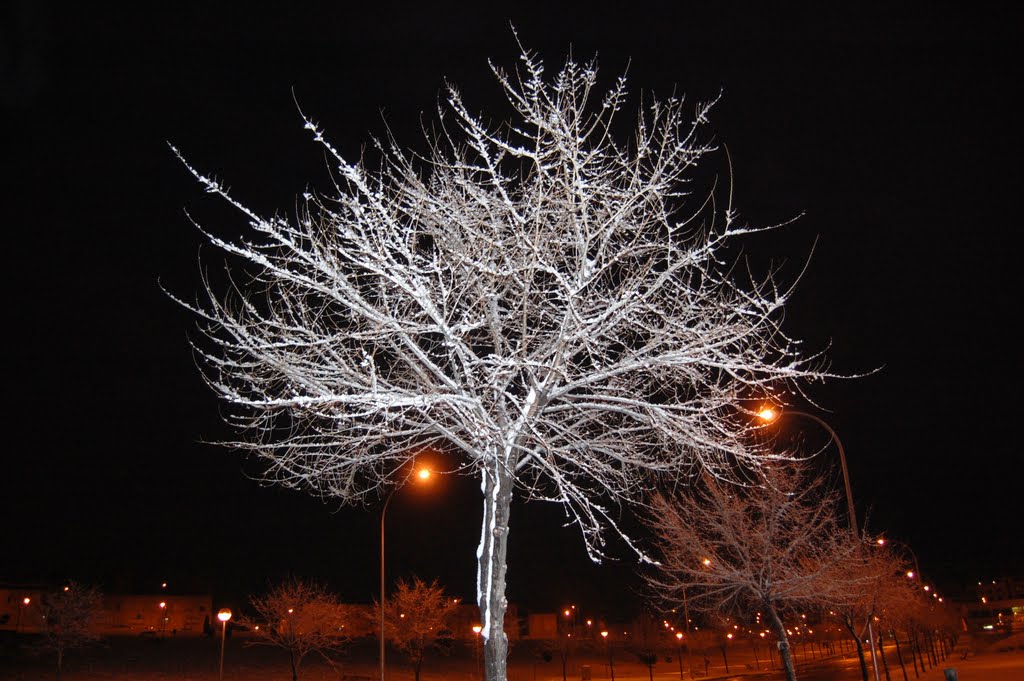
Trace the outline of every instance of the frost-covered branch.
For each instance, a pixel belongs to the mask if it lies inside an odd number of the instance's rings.
[[[304,123],[335,165],[333,191],[323,196],[306,194],[295,219],[260,216],[232,197],[221,183],[188,166],[208,191],[228,201],[249,225],[248,235],[231,240],[201,227],[232,264],[222,275],[206,278],[202,299],[186,305],[197,314],[204,338],[195,345],[209,384],[230,406],[229,422],[244,434],[236,443],[266,461],[268,478],[346,501],[361,501],[402,476],[395,472],[426,446],[461,452],[467,470],[480,474],[488,503],[505,504],[513,493],[563,504],[595,560],[601,558],[617,504],[638,500],[649,476],[723,475],[738,461],[755,468],[771,454],[740,445],[752,425],[743,405],[826,376],[821,356],[805,353],[780,327],[788,289],[774,280],[735,276],[732,243],[755,228],[735,222],[730,199],[724,212],[702,192],[691,196],[693,166],[715,151],[700,132],[712,103],[689,106],[681,99],[649,102],[638,112],[632,136],[625,136],[626,79],[620,78],[601,96],[596,66],[569,62],[549,79],[539,58],[524,50],[520,70],[492,69],[510,105],[505,118],[476,113],[455,86],[449,86],[443,119],[424,156],[405,151],[393,140],[377,144],[379,165],[344,159],[313,120]],[[486,521],[503,533],[508,509]]]

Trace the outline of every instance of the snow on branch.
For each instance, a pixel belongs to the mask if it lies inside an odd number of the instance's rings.
[[[787,288],[774,282],[735,278],[730,244],[752,228],[734,222],[731,201],[723,212],[704,195],[693,196],[692,169],[715,150],[700,130],[713,102],[689,108],[679,99],[651,103],[638,112],[631,139],[617,139],[628,94],[624,76],[599,95],[597,67],[569,62],[550,79],[538,58],[524,50],[520,70],[492,69],[510,107],[507,121],[474,112],[454,85],[448,90],[446,114],[425,158],[382,143],[378,168],[344,159],[317,125],[304,116],[306,126],[336,165],[333,196],[306,196],[295,219],[260,217],[230,196],[222,184],[187,166],[206,189],[238,208],[249,227],[248,236],[231,240],[203,231],[232,264],[224,286],[205,279],[202,300],[192,305],[205,338],[196,345],[209,385],[230,405],[229,421],[243,433],[236,444],[266,461],[269,478],[351,502],[377,493],[416,452],[429,445],[462,452],[469,469],[511,472],[521,495],[563,503],[598,560],[618,502],[637,499],[649,475],[688,476],[705,469],[720,474],[739,461],[756,467],[768,454],[739,444],[752,426],[744,404],[827,376],[820,355],[804,355],[780,327]]]

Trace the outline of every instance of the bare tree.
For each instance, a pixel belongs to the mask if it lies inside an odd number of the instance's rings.
[[[796,679],[783,613],[788,608],[834,602],[834,597],[847,593],[842,568],[857,556],[857,548],[845,539],[848,533],[838,525],[834,496],[805,464],[796,463],[762,468],[763,480],[745,486],[718,482],[708,477],[704,486],[693,487],[672,496],[655,496],[647,523],[653,530],[661,564],[646,576],[647,584],[657,596],[674,606],[688,599],[688,608],[714,615],[733,611],[745,614],[757,609],[778,637],[780,654],[789,681]]]
[[[83,585],[73,581],[63,587],[45,594],[40,598],[39,609],[42,636],[39,644],[42,649],[54,653],[56,657],[56,680],[60,680],[65,657],[68,651],[82,647],[98,641],[100,637],[96,620],[100,612],[102,597],[98,588]]]
[[[329,653],[343,648],[351,639],[347,608],[322,585],[292,578],[270,588],[267,593],[250,600],[257,617],[240,619],[253,632],[252,645],[274,645],[288,652],[293,681],[297,681],[300,667],[304,658],[311,653],[318,653],[330,662]]]
[[[379,164],[344,159],[310,118],[304,123],[336,164],[330,195],[306,194],[294,218],[260,216],[230,195],[223,184],[188,166],[206,189],[239,209],[250,227],[247,236],[230,239],[199,229],[237,265],[220,284],[204,277],[205,300],[190,305],[207,339],[196,344],[209,384],[229,405],[228,421],[244,433],[236,444],[264,459],[269,480],[350,502],[363,501],[404,480],[409,462],[427,446],[461,454],[465,472],[480,476],[484,503],[477,573],[488,679],[505,679],[508,642],[504,633],[506,552],[513,487],[526,498],[558,502],[582,532],[592,559],[602,559],[608,527],[616,532],[617,505],[637,498],[648,474],[685,475],[739,458],[755,467],[768,453],[736,446],[751,423],[743,405],[824,375],[820,355],[806,355],[779,328],[789,289],[778,285],[775,271],[759,277],[733,266],[735,237],[762,230],[740,223],[729,200],[723,209],[706,194],[690,197],[693,168],[712,148],[699,133],[712,104],[687,107],[678,98],[644,105],[628,143],[615,140],[627,99],[623,77],[600,96],[595,65],[570,62],[550,78],[538,58],[524,50],[520,70],[492,69],[510,107],[496,117],[475,113],[453,86],[426,154],[407,153],[392,138],[375,143]]]
[[[845,538],[857,551],[857,557],[845,566],[846,579],[839,584],[843,590],[836,594],[836,599],[830,609],[847,634],[852,638],[857,652],[863,681],[868,681],[868,671],[863,642],[868,632],[868,625],[882,616],[889,602],[896,604],[903,603],[909,586],[904,575],[909,566],[902,557],[888,547],[882,547],[868,541],[866,535],[858,538],[846,533]]]
[[[419,681],[424,655],[430,649],[440,649],[440,640],[451,637],[450,624],[451,618],[455,611],[457,601],[447,596],[436,580],[428,584],[414,576],[412,581],[398,580],[394,593],[385,603],[384,633],[386,638],[399,650],[408,656],[414,668],[415,680]]]

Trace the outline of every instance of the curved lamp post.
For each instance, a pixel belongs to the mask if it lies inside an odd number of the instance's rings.
[[[812,420],[827,431],[838,450],[844,482],[850,527],[855,538],[859,540],[859,532],[844,448],[840,439],[831,426],[818,416],[806,412],[794,410],[779,411],[770,407],[765,407],[758,413],[758,417],[767,423],[775,422],[785,414],[804,417]],[[880,681],[875,639],[872,622],[869,617],[868,630],[871,648],[873,669],[875,681]]]
[[[381,681],[385,681],[385,634],[384,630],[385,620],[384,612],[385,608],[385,519],[388,506],[393,495],[403,485],[398,485],[391,490],[387,496],[381,513],[380,528],[380,640],[379,650],[380,674]],[[428,468],[420,468],[411,475],[422,482],[428,480],[432,474]]]
[[[219,673],[219,677],[220,681],[223,681],[224,652],[226,633],[226,625],[232,616],[232,611],[227,608],[221,608],[217,614],[217,618],[222,622],[222,630]]]

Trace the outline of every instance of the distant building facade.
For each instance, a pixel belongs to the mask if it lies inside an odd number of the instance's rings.
[[[1004,633],[1024,631],[1024,577],[1005,577],[988,582],[979,582],[975,589],[976,593],[973,603],[961,604],[961,612],[965,625],[968,630],[984,633]]]
[[[101,607],[96,619],[96,627],[102,635],[128,634],[139,635],[201,635],[215,617],[212,613],[212,595],[179,595],[157,594],[145,595],[103,594]],[[43,624],[39,607],[42,596],[53,588],[42,585],[0,585],[0,631],[11,631],[29,633],[38,632]]]

